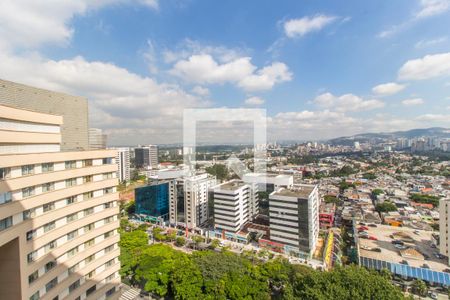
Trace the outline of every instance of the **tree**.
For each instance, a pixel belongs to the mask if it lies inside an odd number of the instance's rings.
[[[412,283],[411,288],[413,292],[414,293],[419,295],[420,296],[426,296],[428,291],[428,287],[427,286],[422,280],[418,279],[419,280],[414,280]]]
[[[205,170],[208,174],[215,176],[218,180],[224,180],[228,178],[229,177],[229,173],[227,167],[224,165],[220,164],[216,164],[210,167],[206,167]]]
[[[439,205],[439,197],[430,195],[420,194],[415,193],[410,195],[410,199],[414,201],[415,202],[428,204],[432,204],[434,207],[438,207]]]
[[[164,231],[162,229],[158,227],[154,227],[152,232],[153,236],[153,238],[157,241],[165,241],[167,239],[166,235],[165,235],[160,232]]]
[[[173,230],[169,232],[166,237],[168,241],[174,241],[176,239],[177,235],[176,230]]]
[[[392,202],[386,201],[382,203],[376,205],[376,211],[381,212],[386,212],[397,211],[397,207]]]
[[[214,239],[211,241],[211,245],[210,246],[212,250],[213,248],[213,250],[217,248],[217,246],[218,248],[220,243],[218,239]]]
[[[339,201],[337,197],[330,195],[325,195],[324,198],[324,202],[327,203],[337,203]]]
[[[177,237],[175,241],[176,246],[181,247],[185,245],[186,244],[186,240],[185,238],[180,236],[181,237]]]
[[[372,196],[375,198],[379,195],[384,193],[385,192],[381,189],[373,189],[372,192]]]
[[[122,277],[129,277],[133,275],[137,266],[139,262],[140,255],[145,249],[148,244],[148,238],[147,234],[143,231],[139,230],[128,232],[120,231],[121,238],[119,243],[121,250],[120,256],[121,268],[120,273]]]
[[[377,176],[375,174],[371,173],[364,173],[363,176],[363,178],[369,180],[373,180],[377,178]]]

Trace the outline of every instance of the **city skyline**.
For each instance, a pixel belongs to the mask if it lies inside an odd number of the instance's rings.
[[[182,114],[184,108],[267,108],[269,140],[318,140],[366,132],[382,132],[433,127],[449,127],[450,113],[450,42],[445,29],[450,26],[448,18],[450,2],[445,0],[400,1],[393,3],[364,4],[354,1],[342,7],[326,1],[312,3],[291,1],[283,3],[257,2],[212,4],[205,1],[133,1],[129,3],[118,1],[49,3],[4,2],[0,19],[5,26],[0,31],[0,78],[38,87],[85,97],[89,100],[90,126],[101,128],[108,134],[110,145],[156,144],[180,143],[182,135]],[[215,135],[231,141],[242,130],[238,125]]]

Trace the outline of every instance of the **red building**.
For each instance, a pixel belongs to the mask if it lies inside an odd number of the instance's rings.
[[[327,229],[333,227],[334,222],[335,210],[335,204],[333,203],[322,203],[320,207],[319,216],[319,220],[320,228],[323,229]]]

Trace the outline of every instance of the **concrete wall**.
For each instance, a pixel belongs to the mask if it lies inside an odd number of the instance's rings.
[[[33,87],[0,79],[0,103],[8,106],[45,113],[62,116],[64,121],[61,127],[62,138],[61,151],[74,150],[89,150],[88,139],[88,106],[87,99],[77,96],[73,96],[61,93],[46,90]]]

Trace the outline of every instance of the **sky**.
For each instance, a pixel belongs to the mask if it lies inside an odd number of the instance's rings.
[[[90,126],[103,129],[108,135],[110,145],[161,144],[182,142],[183,110],[188,109],[233,108],[266,109],[268,140],[318,140],[366,132],[383,132],[440,126],[450,128],[450,0],[343,1],[269,0],[225,1],[195,0],[0,0],[0,78],[52,90],[86,97],[89,102]],[[228,125],[218,122],[197,133],[219,142],[239,142],[249,137],[242,123]]]

